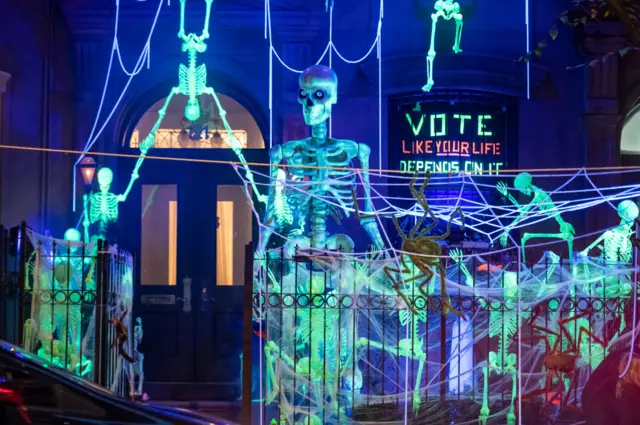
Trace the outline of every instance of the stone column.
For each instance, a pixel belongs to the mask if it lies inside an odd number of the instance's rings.
[[[621,164],[618,127],[621,119],[618,81],[620,73],[620,56],[618,52],[624,45],[624,28],[612,25],[612,34],[603,35],[597,32],[597,26],[587,25],[585,29],[586,37],[584,44],[585,51],[590,55],[590,64],[586,67],[585,113],[584,117],[585,135],[585,166],[590,168],[618,166]],[[589,212],[586,225],[588,231],[594,231],[615,225],[617,218],[609,206],[601,206]],[[620,184],[620,176],[611,175],[595,177],[592,182],[600,187]]]
[[[11,74],[5,72],[0,70],[0,144],[5,144],[5,141],[3,135],[4,134],[3,121],[4,112],[3,107],[3,99],[8,83],[11,78]],[[5,204],[3,201],[3,193],[4,175],[3,171],[6,167],[4,166],[3,159],[3,149],[0,149],[0,224],[4,223],[3,222],[3,207]]]
[[[591,63],[586,69],[586,93],[585,112],[586,142],[586,167],[616,166],[620,164],[620,153],[617,127],[620,120],[619,91],[618,86],[620,57],[618,52],[624,45],[623,28],[613,28],[614,34],[604,36],[598,33],[595,26],[587,25],[585,29],[586,35],[584,46],[586,52],[590,55]]]

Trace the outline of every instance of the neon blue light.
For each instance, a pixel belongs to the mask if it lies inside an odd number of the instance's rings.
[[[73,183],[72,187],[73,197],[72,203],[73,211],[76,212],[76,202],[77,192],[76,187],[77,175],[76,170],[79,163],[85,155],[91,149],[106,127],[122,100],[134,76],[140,72],[145,59],[149,68],[150,64],[150,46],[151,38],[155,29],[164,0],[160,0],[147,40],[132,73],[128,73],[124,67],[120,57],[118,38],[119,12],[119,0],[116,0],[116,13],[114,27],[114,37],[112,45],[112,49],[102,94],[95,120],[89,137],[82,154],[75,163],[73,169]],[[95,132],[101,113],[104,102],[109,81],[114,58],[117,51],[122,69],[129,77],[129,78],[114,106],[97,133]]]
[[[375,47],[378,61],[379,78],[378,83],[379,109],[379,120],[382,121],[381,70],[382,53],[381,46],[381,35],[384,4],[384,0],[380,0],[379,16],[377,28],[376,36],[365,55],[355,60],[348,59],[341,54],[333,42],[333,1],[329,9],[329,40],[319,59],[315,63],[316,65],[321,63],[327,54],[330,68],[333,62],[332,53],[335,53],[343,62],[351,64],[356,64],[361,62],[371,55]],[[304,69],[297,69],[285,63],[273,45],[272,28],[270,4],[270,0],[265,0],[265,38],[269,40],[269,87],[270,133],[270,147],[272,146],[273,134],[273,56],[277,59],[283,67],[294,73],[302,73]],[[379,169],[382,169],[382,123],[380,121],[378,126],[379,134],[378,139],[379,149],[378,153]],[[330,138],[332,134],[332,125],[330,118],[328,128]]]

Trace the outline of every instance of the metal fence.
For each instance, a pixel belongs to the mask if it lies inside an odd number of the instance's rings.
[[[356,260],[349,256],[299,255],[287,259],[283,250],[279,256],[253,259],[262,265],[263,275],[254,288],[252,304],[260,358],[253,360],[253,367],[260,370],[259,411],[260,423],[341,423],[345,422],[454,423],[483,419],[489,423],[503,423],[517,413],[525,418],[524,423],[542,423],[549,418],[579,420],[580,414],[570,407],[580,404],[580,390],[596,366],[616,344],[616,339],[630,327],[629,291],[607,289],[629,284],[628,265],[589,259],[568,261],[549,254],[532,266],[517,265],[507,256],[472,256],[461,262],[450,261],[445,267],[452,313],[443,314],[438,275],[420,291],[417,283],[404,286],[403,297],[383,286],[391,268],[389,260],[371,258]],[[557,369],[547,367],[548,362],[563,356],[582,361],[567,374],[554,375]],[[409,276],[421,273],[412,267]],[[621,272],[611,276],[612,267]]]
[[[38,234],[23,223],[20,227],[3,232],[0,250],[2,283],[0,301],[2,308],[0,330],[2,338],[16,344],[46,360],[122,395],[128,395],[132,389],[129,380],[133,379],[131,367],[124,363],[122,353],[127,353],[133,345],[128,330],[132,328],[131,311],[133,295],[133,263],[131,254],[110,246],[104,240],[89,244],[51,238]]]

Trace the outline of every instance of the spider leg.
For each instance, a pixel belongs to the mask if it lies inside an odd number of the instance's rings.
[[[428,290],[429,289],[425,290],[425,286],[429,284],[432,279],[434,275],[433,270],[425,265],[419,261],[414,261],[414,263],[421,273],[424,279],[419,285],[418,289],[420,294],[425,297],[428,301],[430,310],[436,311],[435,304],[433,298],[429,295]]]
[[[360,212],[357,201],[355,189],[351,186],[351,193],[356,217],[360,220],[375,218],[375,215],[364,215]]]
[[[561,338],[561,334],[552,330],[540,326],[534,325],[531,330],[537,330],[543,332],[547,335],[534,335],[534,337],[538,337],[545,340],[545,342],[547,353],[556,352]],[[549,334],[557,337],[552,348],[548,336]]]
[[[393,222],[395,227],[396,227],[397,232],[402,239],[405,240],[407,239],[407,235],[405,235],[399,223],[397,218],[394,216],[392,219]]]
[[[413,179],[409,186],[412,194],[416,200],[423,208],[425,213],[420,221],[415,225],[410,234],[410,237],[412,237],[420,226],[429,215],[432,218],[433,222],[427,227],[425,233],[431,230],[437,226],[438,222],[438,218],[433,213],[428,205],[424,191],[430,179],[430,174],[431,173],[427,172],[419,193],[415,188],[415,183],[417,176]]]
[[[520,396],[520,399],[523,400],[545,394],[552,388],[553,371],[547,371],[545,381],[545,385],[541,388],[531,391]],[[517,400],[516,403],[517,405]]]
[[[414,307],[409,301],[406,295],[402,291],[400,287],[401,281],[396,280],[391,274],[391,272],[401,273],[405,273],[409,271],[408,269],[404,270],[399,270],[384,266],[384,271],[388,278],[392,281],[393,285],[393,289],[395,290],[397,295],[404,301],[408,309],[415,315],[419,314]],[[416,277],[408,279],[416,280]],[[405,283],[409,280],[404,281]]]
[[[577,337],[577,340],[575,344],[576,354],[579,356],[581,352],[580,350],[580,346],[582,342],[582,337],[584,334],[600,345],[605,349],[608,343],[601,339],[596,336],[590,331],[583,326],[580,326]]]
[[[441,284],[442,307],[442,311],[443,315],[448,315],[446,314],[450,312],[459,317],[466,320],[465,316],[460,312],[451,306],[450,299],[447,292],[446,285],[446,269],[444,264],[443,259],[439,259],[438,264],[440,274]]]
[[[451,228],[452,220],[456,213],[461,217],[461,227],[464,231],[464,216],[462,211],[460,207],[458,207],[454,210],[454,214],[451,217],[447,224],[447,228],[445,233],[443,235],[437,236],[430,238],[433,240],[443,240],[449,237],[451,232]]]

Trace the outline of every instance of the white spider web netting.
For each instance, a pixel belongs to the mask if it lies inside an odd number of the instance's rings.
[[[565,174],[434,175],[423,185],[426,176],[364,174],[351,170],[339,181],[296,180],[283,169],[270,175],[255,173],[267,181],[259,190],[270,193],[267,205],[252,205],[261,229],[254,262],[254,326],[261,356],[253,361],[261,376],[253,394],[259,402],[259,424],[386,423],[534,423],[550,419],[572,423],[582,422],[583,390],[595,368],[611,353],[618,356],[621,382],[636,382],[635,357],[619,356],[635,345],[637,256],[634,248],[640,184],[624,182],[638,180],[638,171],[589,173],[585,170]],[[312,221],[318,221],[318,204],[323,203],[327,226],[325,244],[311,249]],[[373,247],[375,241],[363,227],[374,219],[384,246]],[[361,218],[357,219],[352,196],[342,196],[330,187],[353,189]]]
[[[106,367],[96,366],[98,349],[96,340],[97,316],[107,321],[111,319],[120,320],[130,329],[133,287],[133,259],[131,254],[119,251],[116,246],[110,246],[107,251],[99,253],[96,243],[86,243],[51,238],[27,229],[28,246],[25,278],[24,317],[24,349],[58,366],[88,380],[94,380],[96,373],[106,372],[106,385],[113,392],[125,394],[128,388],[124,381],[133,379],[133,373],[130,366],[125,366],[116,346],[110,346],[116,336],[112,325],[107,324],[108,348],[103,357]],[[104,292],[106,297],[103,308],[99,305],[98,285],[106,285]],[[103,274],[99,276],[99,263],[103,268]],[[102,254],[102,263],[97,259]],[[129,343],[123,348],[128,349]]]

